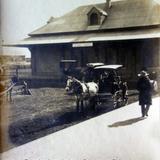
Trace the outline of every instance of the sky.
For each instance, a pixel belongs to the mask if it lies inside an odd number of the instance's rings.
[[[101,3],[105,2],[107,0],[1,0],[0,10],[1,12],[1,28],[3,43],[6,44],[11,43],[15,43],[27,37],[28,33],[29,33],[37,29],[46,24],[47,20],[52,16],[55,17],[59,17],[72,10],[79,6],[88,4]],[[2,49],[5,54],[24,54],[28,57],[30,57],[30,53],[28,49],[24,49],[15,47],[7,48],[6,47]],[[156,0],[154,1],[159,1],[160,3],[160,0]]]
[[[27,37],[28,33],[29,33],[42,26],[46,24],[47,20],[52,16],[55,17],[59,17],[81,5],[105,2],[105,0],[1,0],[1,16],[2,36],[3,42],[4,44],[13,43],[17,42]],[[30,57],[30,53],[28,49],[24,49],[15,47],[8,48],[4,47],[3,49],[3,53],[8,54],[24,54],[27,56],[25,57]]]

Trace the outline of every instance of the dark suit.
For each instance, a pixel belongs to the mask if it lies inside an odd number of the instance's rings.
[[[143,116],[147,115],[148,117],[148,111],[151,104],[152,106],[152,87],[150,81],[150,79],[146,76],[142,76],[144,77],[140,77],[137,83],[137,88],[139,92],[139,105],[141,105],[142,112],[142,116]],[[145,106],[146,104],[146,108]]]

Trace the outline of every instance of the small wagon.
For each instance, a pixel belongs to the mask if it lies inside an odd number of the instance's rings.
[[[127,83],[123,81],[122,80],[120,72],[123,66],[121,65],[106,65],[99,63],[95,63],[95,66],[94,64],[90,65],[90,72],[88,72],[88,77],[91,79],[87,80],[86,78],[86,81],[92,81],[96,82],[99,86],[99,93],[98,91],[96,98],[95,96],[94,102],[92,99],[92,104],[89,105],[99,105],[103,103],[107,103],[112,102],[114,108],[120,107],[126,104],[128,99],[127,94]]]

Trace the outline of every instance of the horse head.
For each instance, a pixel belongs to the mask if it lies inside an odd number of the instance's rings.
[[[68,76],[68,78],[66,84],[65,90],[68,92],[71,90],[72,90],[73,78],[74,77]]]
[[[77,79],[73,77],[70,77],[69,75],[65,89],[67,93],[73,93],[78,94],[82,93],[82,89],[81,82]]]

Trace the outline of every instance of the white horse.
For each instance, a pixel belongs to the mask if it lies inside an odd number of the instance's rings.
[[[80,109],[83,111],[83,104],[84,100],[88,100],[93,103],[92,104],[93,106],[94,108],[95,104],[93,104],[94,103],[94,99],[97,94],[99,89],[98,85],[94,82],[90,82],[86,83],[82,82],[75,78],[71,77],[69,77],[67,81],[67,85],[66,85],[65,89],[67,92],[68,93],[72,93],[76,95],[77,110],[79,113]],[[82,108],[79,108],[80,107]]]

